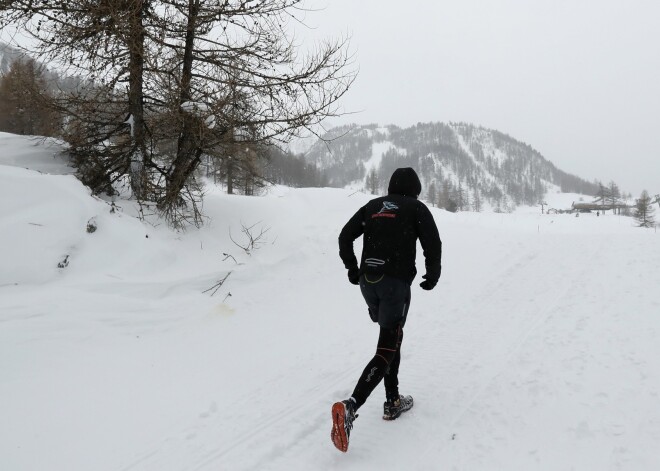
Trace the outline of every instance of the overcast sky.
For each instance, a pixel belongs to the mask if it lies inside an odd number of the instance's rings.
[[[342,102],[343,109],[359,113],[332,121],[337,125],[350,122],[407,125],[431,121],[463,121],[498,130],[531,145],[561,169],[588,179],[614,180],[637,197],[643,188],[653,193],[660,193],[660,1],[566,0],[407,0],[309,0],[307,6],[324,9],[307,15],[305,22],[316,29],[299,34],[300,38],[349,35],[360,75]]]

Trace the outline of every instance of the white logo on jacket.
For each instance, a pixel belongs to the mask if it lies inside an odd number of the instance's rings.
[[[383,208],[378,212],[381,213],[388,211],[393,211],[399,209],[397,205],[391,202],[385,201],[383,203]]]

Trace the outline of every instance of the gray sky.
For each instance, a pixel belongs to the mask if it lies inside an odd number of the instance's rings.
[[[561,169],[588,179],[614,180],[637,197],[642,189],[660,193],[660,2],[640,0],[617,1],[609,0],[426,0],[309,0],[308,6],[324,10],[307,14],[305,22],[315,30],[298,33],[300,38],[349,35],[360,75],[342,103],[344,110],[359,113],[333,120],[331,124],[376,122],[404,126],[431,121],[463,121],[499,130],[531,145]]]

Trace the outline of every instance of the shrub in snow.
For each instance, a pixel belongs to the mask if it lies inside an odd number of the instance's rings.
[[[66,255],[64,259],[60,262],[58,264],[58,268],[64,268],[68,266],[69,262],[69,255]]]
[[[94,233],[97,229],[97,224],[94,218],[90,218],[92,219],[88,220],[86,228],[87,233]]]

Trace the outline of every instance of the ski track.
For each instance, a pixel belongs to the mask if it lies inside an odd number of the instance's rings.
[[[490,287],[477,303],[473,303],[474,308],[484,308],[486,297],[499,296],[508,303],[512,316],[507,323],[502,323],[504,316],[494,316],[489,319],[479,317],[479,327],[460,339],[468,345],[475,355],[464,370],[475,374],[471,377],[464,375],[457,380],[463,380],[454,391],[453,411],[445,421],[436,422],[431,428],[430,436],[439,438],[439,443],[432,443],[419,453],[413,462],[412,469],[424,469],[430,454],[441,455],[453,440],[457,438],[455,431],[456,426],[491,387],[493,382],[501,373],[506,371],[513,356],[522,349],[533,333],[562,308],[562,300],[570,296],[576,290],[575,283],[583,278],[587,270],[587,264],[583,264],[581,270],[571,272],[571,276],[557,279],[545,279],[539,283],[548,263],[556,263],[555,247],[548,247],[543,254],[532,254],[527,257],[527,264],[518,262],[508,269],[501,281]],[[515,277],[520,279],[535,280],[530,287],[512,286],[506,282],[516,272]],[[526,307],[522,307],[513,301],[519,298],[520,288],[530,297]],[[598,252],[598,248],[591,247],[586,253],[585,260],[589,260]],[[477,333],[479,341],[467,342],[467,338]],[[470,316],[475,312],[468,308],[466,315]],[[451,358],[451,353],[447,352],[446,358]],[[448,372],[450,376],[456,372]],[[520,275],[523,270],[526,275]]]
[[[570,305],[580,292],[592,290],[587,277],[598,254],[606,253],[604,239],[591,240],[585,237],[583,246],[569,247],[576,240],[557,237],[529,242],[512,242],[495,261],[484,262],[496,268],[484,276],[466,273],[474,278],[474,295],[468,299],[454,298],[442,284],[449,277],[449,284],[469,282],[444,275],[438,287],[439,295],[432,297],[418,290],[414,291],[410,317],[404,339],[401,372],[401,392],[415,395],[416,407],[398,421],[388,423],[381,420],[382,386],[378,387],[356,420],[349,453],[344,455],[333,449],[329,439],[331,403],[348,395],[368,356],[352,358],[344,367],[341,363],[316,365],[315,382],[287,386],[286,371],[268,379],[261,390],[245,396],[232,406],[237,411],[223,410],[221,419],[216,410],[201,416],[177,437],[169,439],[124,470],[170,468],[178,455],[189,459],[178,468],[192,471],[223,469],[223,462],[242,465],[237,469],[254,470],[306,469],[433,469],[440,458],[452,461],[444,454],[464,438],[457,431],[462,423],[470,420],[501,375],[509,369],[513,358],[525,351],[530,338]],[[265,391],[287,391],[291,392],[283,407],[264,413],[266,406],[259,402]],[[332,335],[325,340],[331,348],[350,353],[350,345],[368,342],[361,332],[348,332],[343,342],[333,343]],[[243,411],[256,408],[262,411],[255,427],[242,427]],[[393,442],[407,444],[407,448],[398,447],[396,455],[390,452]],[[511,279],[523,280],[522,285],[509,283]],[[212,438],[218,439],[215,447],[207,445]],[[195,443],[203,435],[207,443]],[[470,456],[484,456],[478,450]],[[460,463],[451,469],[463,469]]]
[[[579,257],[591,266],[580,276],[576,276],[566,294],[551,310],[542,329],[530,330],[524,346],[510,357],[510,365],[491,381],[487,394],[479,397],[475,406],[467,409],[453,425],[461,431],[471,430],[472,436],[435,449],[434,458],[446,465],[447,469],[542,469],[546,470],[569,469],[658,469],[660,461],[648,461],[646,441],[660,432],[660,421],[655,412],[658,394],[658,375],[648,368],[646,359],[654,356],[653,352],[646,352],[656,331],[650,309],[620,312],[621,302],[636,291],[628,277],[616,276],[613,281],[608,266],[615,262],[620,252],[609,253],[623,240],[606,241],[597,239],[588,258]],[[628,249],[625,270],[640,270],[654,265]],[[630,420],[646,433],[631,441]],[[526,357],[525,351],[533,351],[536,364]],[[542,436],[556,437],[551,447]],[[559,466],[569,456],[572,464]],[[520,414],[518,410],[528,410],[529,418]],[[552,364],[561,364],[560,375]],[[488,444],[488,434],[495,435]]]

